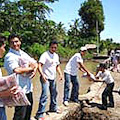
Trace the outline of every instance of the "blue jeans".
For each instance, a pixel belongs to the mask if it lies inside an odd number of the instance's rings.
[[[5,107],[0,107],[0,120],[7,120],[7,117],[5,111]]]
[[[69,101],[70,100],[76,102],[78,101],[79,89],[79,83],[77,77],[78,76],[73,76],[69,74],[65,73],[64,74],[65,79],[64,88],[64,96],[63,100],[65,101]],[[70,95],[70,81],[72,83],[72,87],[71,96]]]
[[[47,103],[48,96],[49,90],[50,92],[50,102],[49,111],[55,112],[56,110],[57,112],[57,104],[56,99],[57,95],[56,86],[55,80],[52,80],[48,79],[48,81],[44,83],[41,77],[40,79],[42,87],[42,91],[40,99],[39,104],[38,110],[35,117],[38,118],[43,117],[43,113],[45,112],[45,108]]]

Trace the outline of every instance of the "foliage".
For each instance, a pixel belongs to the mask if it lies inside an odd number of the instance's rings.
[[[35,58],[38,60],[38,59],[41,55],[41,54],[47,50],[49,48],[46,46],[41,45],[38,43],[34,43],[33,45],[28,48],[29,53]]]
[[[63,23],[62,22],[56,23],[52,20],[47,20],[46,15],[49,15],[52,10],[53,9],[48,6],[49,3],[53,3],[59,0],[6,0],[0,0],[0,34],[1,34],[7,37],[12,33],[16,33],[22,37],[22,49],[29,53],[34,57],[38,59],[41,54],[48,49],[48,45],[51,40],[57,40],[59,44],[58,51],[57,51],[60,56],[65,58],[69,58],[83,46],[86,44],[91,43],[96,44],[96,40],[98,36],[100,39],[100,34],[104,29],[104,15],[103,11],[102,2],[98,0],[89,0],[84,2],[79,10],[79,14],[81,18],[81,19],[77,18],[75,19],[68,30],[66,30]],[[120,48],[120,44],[115,43],[114,44],[112,39],[105,39],[107,40],[103,40],[99,41],[100,45],[99,43],[100,52],[104,53],[105,49],[109,50],[117,48]],[[98,32],[96,29],[96,21],[98,21]],[[88,53],[86,57],[91,57],[92,53]],[[7,52],[9,48],[7,42],[6,48]],[[3,65],[3,59],[1,59],[0,64]]]
[[[72,49],[68,47],[64,47],[60,45],[59,44],[58,49],[57,51],[60,56],[60,57],[64,58],[68,58],[67,59],[71,57],[76,51],[77,53],[77,49]]]
[[[33,45],[28,48],[29,53],[35,58],[38,60],[42,53],[46,51],[47,50],[49,50],[49,46],[47,45],[41,45],[37,43],[34,43]],[[60,57],[64,58],[68,58],[72,56],[77,50],[75,49],[70,50],[72,49],[67,47],[66,48],[62,46],[59,44],[57,52],[60,56]]]
[[[86,44],[90,43],[90,42],[86,37],[85,39],[81,37],[81,27],[79,19],[75,19],[74,24],[72,25],[70,25],[70,29],[68,31],[68,38],[67,43],[70,48],[72,48],[79,49],[80,47],[85,45]]]
[[[100,32],[104,30],[104,16],[102,2],[99,0],[89,0],[87,1],[86,1],[82,4],[80,9],[79,10],[79,14],[81,18],[81,24],[82,26],[81,31],[82,37],[86,38],[89,37],[96,37],[98,33],[99,34],[102,33]],[[96,30],[97,29],[99,30]]]
[[[120,48],[120,44],[118,43],[113,43],[113,39],[111,37],[110,39],[102,40],[101,39],[99,48],[102,53],[106,54],[110,51],[113,50],[117,49],[115,48]],[[106,53],[105,52],[106,49]]]
[[[16,33],[22,36],[23,39],[26,44],[30,45],[34,43],[34,42],[38,42],[43,44],[52,39],[50,36],[54,36],[52,35],[56,32],[55,31],[56,24],[53,22],[54,24],[51,25],[51,21],[46,20],[45,14],[47,13],[51,13],[49,12],[53,10],[52,9],[48,7],[45,3],[46,2],[54,2],[58,0],[40,0],[42,1],[34,0],[23,0],[15,1],[11,2],[10,0],[3,0],[5,1],[1,1],[0,8],[0,29],[1,33],[3,33],[6,31],[10,33]],[[45,38],[47,39],[44,39]]]
[[[70,29],[68,31],[68,45],[72,48],[77,48],[82,44],[80,40],[80,32],[79,19],[77,19],[75,20],[73,25],[70,25]],[[83,42],[83,41],[82,40],[82,42]]]
[[[4,66],[3,65],[3,59],[0,59],[0,67]]]
[[[91,52],[86,52],[85,56],[83,57],[86,59],[92,59],[93,57],[93,51]]]

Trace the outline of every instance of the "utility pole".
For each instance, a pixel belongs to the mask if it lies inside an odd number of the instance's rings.
[[[98,21],[96,19],[96,28],[97,38],[96,36],[97,40],[97,54],[99,54],[99,32],[98,25]]]

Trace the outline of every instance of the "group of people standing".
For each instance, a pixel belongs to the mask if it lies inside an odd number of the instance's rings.
[[[56,72],[58,72],[59,76],[59,80],[63,80],[64,78],[64,94],[63,103],[66,107],[67,106],[69,105],[69,101],[77,102],[78,103],[80,102],[78,98],[79,92],[79,84],[77,76],[78,69],[84,72],[90,77],[91,75],[90,71],[84,66],[82,56],[84,56],[86,52],[87,48],[85,47],[81,47],[80,52],[77,53],[72,56],[66,65],[65,69],[64,70],[64,77],[63,79],[63,74],[60,67],[60,63],[58,54],[56,52],[58,45],[57,41],[51,41],[49,45],[49,50],[43,53],[40,57],[38,62],[33,58],[30,57],[27,53],[22,50],[21,49],[21,39],[18,35],[12,34],[8,37],[8,41],[10,48],[4,59],[4,66],[7,71],[9,75],[13,73],[17,73],[17,81],[18,85],[22,88],[31,104],[32,105],[24,106],[16,106],[15,109],[13,120],[30,120],[33,103],[33,90],[32,79],[35,75],[37,71],[38,70],[40,74],[40,80],[42,88],[42,92],[40,98],[37,113],[36,111],[35,119],[38,120],[44,120],[44,117],[45,109],[48,97],[48,93],[50,92],[50,102],[49,111],[58,113],[61,111],[58,109],[56,97],[57,97],[56,83],[55,78],[56,80]],[[5,42],[5,37],[1,36],[0,39],[0,57],[2,57],[5,50],[5,45],[4,40]],[[0,106],[0,119],[3,120],[7,120],[4,107],[5,106]],[[15,93],[16,88],[9,90],[7,94],[12,95],[16,94]],[[27,61],[23,67],[20,62],[21,60],[26,61]],[[72,83],[72,85],[71,96],[70,94],[70,83]],[[4,97],[4,93],[0,92],[0,97]],[[2,105],[2,103],[0,103],[0,105]]]
[[[42,88],[42,91],[39,103],[38,111],[36,113],[35,118],[39,120],[43,118],[44,120],[43,115],[45,111],[45,108],[47,101],[49,90],[50,92],[50,104],[49,111],[54,112],[59,112],[59,110],[57,106],[57,102],[56,98],[57,96],[56,83],[55,78],[56,80],[56,72],[60,73],[59,74],[59,80],[63,80],[63,75],[60,67],[60,63],[58,54],[56,52],[58,45],[57,41],[51,41],[49,45],[49,50],[45,52],[41,55],[39,60],[38,62],[34,59],[30,57],[27,53],[21,50],[21,39],[18,35],[14,34],[12,34],[8,37],[8,41],[10,48],[4,59],[4,66],[7,71],[9,75],[13,73],[17,73],[17,82],[21,87],[24,91],[27,97],[31,104],[32,105],[24,106],[16,106],[15,109],[13,120],[30,120],[31,113],[32,109],[33,101],[32,91],[33,93],[32,87],[33,89],[32,83],[32,79],[35,75],[38,68],[38,70],[40,74],[40,80]],[[78,96],[79,86],[77,76],[77,69],[83,69],[89,75],[90,73],[85,67],[83,64],[83,60],[82,57],[87,49],[84,47],[82,47],[80,53],[77,53],[71,58],[66,66],[64,73],[65,73],[65,77],[64,94],[64,99],[63,103],[67,106],[66,102],[69,102],[70,98],[70,80],[73,84],[71,96],[71,100],[75,102],[78,102]],[[28,61],[27,65],[25,67],[21,66],[21,62],[20,64],[21,59],[24,61]],[[4,117],[4,119],[2,120],[6,120],[7,118],[6,119],[5,108],[4,110],[4,114],[0,114],[0,118]],[[4,47],[4,52],[5,50],[5,45],[4,40],[2,43],[2,37],[1,39],[2,47]],[[13,94],[13,96],[15,92],[15,88],[12,93],[11,90],[9,94]],[[2,97],[1,93],[0,92],[0,97]]]
[[[116,50],[111,50],[108,54],[109,58],[106,60],[105,61],[108,65],[108,67],[111,71],[120,72],[120,50],[114,49]]]

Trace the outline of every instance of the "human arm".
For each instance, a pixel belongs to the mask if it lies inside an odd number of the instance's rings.
[[[96,75],[94,80],[92,81],[97,82],[104,82],[104,81],[101,77],[101,73],[102,75],[101,71],[98,71],[97,75]]]
[[[9,88],[9,89],[4,91],[0,91],[0,96],[1,98],[9,96],[13,96],[17,94],[16,89],[17,91],[17,86],[13,86],[15,87]]]
[[[59,80],[63,80],[63,76],[60,65],[57,65],[56,69],[59,75]]]
[[[8,73],[11,74],[14,72],[18,74],[29,73],[33,71],[34,67],[33,65],[29,65],[29,63],[28,61],[28,66],[26,67],[21,66],[20,64],[19,57],[13,54],[7,54],[7,56],[5,58],[4,62],[4,66]],[[29,59],[28,60],[31,58],[25,57]]]
[[[80,66],[79,69],[80,71],[85,72]]]
[[[20,74],[33,72],[34,69],[35,68],[30,66],[25,68],[21,67],[18,67],[13,70],[15,73]]]
[[[96,79],[92,81],[96,82],[105,82],[103,80],[99,79]]]
[[[22,74],[26,73],[26,74],[30,73],[30,75],[31,73],[30,78],[33,78],[35,76],[38,66],[37,61],[35,60],[25,53],[25,56],[23,56],[29,59],[21,58],[20,57],[18,63],[19,67],[16,67],[14,70],[14,72],[18,74]]]
[[[43,82],[46,82],[47,80],[46,76],[45,75],[42,70],[42,68],[43,64],[39,62],[38,66],[38,70],[42,78]]]
[[[34,68],[30,77],[31,78],[33,78],[35,75],[37,71],[38,67],[38,63],[37,63],[32,64],[31,62],[30,66],[33,65],[34,67]]]
[[[89,72],[82,62],[79,62],[79,66],[82,70],[82,71],[86,72],[89,77],[91,73]]]

